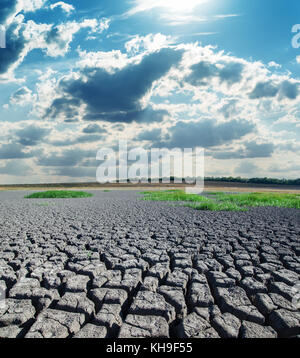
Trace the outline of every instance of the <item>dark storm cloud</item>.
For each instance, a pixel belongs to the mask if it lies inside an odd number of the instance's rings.
[[[191,66],[192,73],[185,78],[185,80],[194,86],[208,85],[206,84],[208,83],[203,80],[216,76],[218,70],[216,66],[211,64],[211,63],[204,61],[202,61],[198,63]]]
[[[16,9],[16,5],[18,2],[18,0],[1,0],[0,5],[0,24],[4,24],[9,17],[14,14],[14,13]]]
[[[87,121],[92,121],[99,120],[113,122],[125,122],[130,123],[134,121],[139,122],[150,122],[161,121],[163,118],[163,116],[169,113],[165,110],[154,110],[150,107],[146,108],[132,111],[123,112],[123,111],[107,113],[96,113],[88,114],[82,118]]]
[[[61,113],[65,115],[69,118],[77,114],[74,107],[82,103],[87,106],[86,113],[83,120],[104,120],[112,122],[153,121],[161,120],[163,115],[168,112],[162,111],[156,111],[149,107],[145,109],[141,108],[140,99],[151,89],[152,83],[166,74],[172,66],[179,62],[182,56],[182,51],[178,51],[166,48],[145,57],[139,64],[130,64],[123,69],[114,73],[109,73],[101,68],[90,68],[82,70],[80,79],[62,79],[58,88],[62,93],[62,97],[54,100],[46,116],[55,117]]]
[[[31,151],[32,152],[24,152],[24,148],[21,144],[15,143],[7,143],[9,144],[4,144],[0,146],[0,160],[9,159],[17,159],[30,158],[34,156],[35,152]]]
[[[46,128],[39,127],[32,125],[30,125],[22,129],[16,131],[15,134],[19,139],[18,140],[19,143],[25,146],[34,146],[38,144],[52,131]]]
[[[245,120],[239,119],[241,120],[232,120],[228,122],[217,124],[210,120],[204,120],[197,122],[178,122],[175,126],[170,128],[168,133],[170,137],[170,140],[163,142],[158,142],[155,144],[165,146],[169,148],[174,147],[188,148],[197,146],[207,148],[224,144],[243,137],[243,136],[254,131],[255,125]]]
[[[215,153],[211,153],[212,157],[216,159],[231,159],[254,158],[266,158],[271,157],[275,149],[275,147],[273,143],[267,143],[259,144],[254,141],[250,141],[252,142],[248,142],[244,143],[244,147],[245,148],[234,151],[224,151]]]
[[[78,108],[80,105],[80,100],[76,98],[69,99],[67,98],[59,98],[54,100],[51,106],[46,112],[45,117],[49,116],[53,118],[57,117],[60,113],[64,113],[67,119],[71,121],[75,120],[74,119],[78,114]]]
[[[236,100],[230,100],[220,108],[219,113],[220,113],[227,119],[237,114],[238,112],[236,105],[238,101]]]
[[[6,48],[1,49],[0,54],[0,74],[5,74],[11,65],[18,61],[24,49],[27,42],[23,36],[24,26],[23,24],[12,23],[6,30]]]
[[[227,84],[231,85],[237,82],[240,82],[242,78],[242,73],[244,66],[243,64],[235,62],[231,62],[227,63],[220,69],[215,65],[205,61],[202,61],[198,63],[191,66],[192,73],[188,75],[185,79],[186,81],[194,86],[201,86],[209,84],[204,80],[214,77],[218,77],[221,82],[227,82]]]
[[[9,175],[19,176],[23,176],[29,174],[30,172],[30,167],[24,163],[14,160],[8,162],[3,166],[0,167],[0,174]]]
[[[231,63],[226,63],[224,67],[220,70],[218,75],[219,75],[221,81],[225,81],[226,82],[230,85],[241,81],[242,79],[242,72],[244,68],[244,64],[238,63],[233,62]]]
[[[144,141],[144,140],[149,141],[154,141],[158,140],[156,139],[161,137],[161,132],[162,132],[160,128],[156,128],[158,129],[148,130],[143,132],[138,135],[137,140]]]
[[[91,134],[98,133],[107,133],[107,130],[106,129],[101,127],[97,124],[89,124],[88,126],[83,129],[83,133]]]
[[[267,143],[257,144],[256,142],[252,141],[245,144],[247,157],[251,158],[266,157],[270,157],[274,151],[275,149],[275,145],[272,143]]]
[[[60,147],[64,146],[68,146],[76,144],[89,143],[90,143],[102,140],[104,136],[100,135],[96,135],[90,134],[92,135],[82,135],[78,137],[71,140],[62,140],[52,141],[48,143],[54,146],[60,146]]]
[[[40,156],[37,160],[37,164],[41,166],[51,166],[56,167],[54,166],[61,167],[74,166],[81,162],[83,159],[87,158],[96,157],[96,151],[89,150],[74,149],[70,149],[72,150],[66,150],[60,154],[55,154]]]
[[[257,99],[267,97],[275,97],[278,93],[283,97],[285,97],[292,100],[297,98],[298,94],[299,94],[298,90],[299,84],[297,83],[293,83],[287,80],[281,83],[281,84],[276,86],[270,82],[260,82],[256,84],[256,86],[253,91],[249,94],[249,98],[252,99]]]
[[[252,99],[257,99],[267,97],[274,97],[276,96],[278,92],[278,88],[274,86],[271,82],[258,82],[252,92],[249,94],[249,98]]]
[[[54,44],[60,49],[64,49],[66,46],[68,42],[68,40],[63,40],[60,32],[58,28],[56,27],[54,27],[46,34],[45,39],[46,43],[50,45],[53,44]]]
[[[280,88],[280,93],[281,95],[290,99],[296,99],[299,93],[298,90],[299,85],[296,83],[292,83],[289,81],[283,81]]]

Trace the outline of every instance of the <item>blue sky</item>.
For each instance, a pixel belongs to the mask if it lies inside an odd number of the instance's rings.
[[[79,181],[94,181],[97,167],[96,152],[102,147],[115,146],[119,138],[128,139],[130,146],[180,148],[196,146],[205,148],[205,175],[210,176],[223,176],[299,178],[300,166],[299,144],[300,134],[300,48],[292,47],[293,25],[300,23],[300,1],[242,0],[87,0],[61,1],[39,0],[2,0],[0,6],[0,23],[6,31],[6,48],[0,48],[0,184]]]

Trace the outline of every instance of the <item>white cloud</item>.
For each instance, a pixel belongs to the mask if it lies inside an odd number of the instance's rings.
[[[93,52],[81,51],[79,48],[79,53],[81,60],[77,62],[77,66],[82,68],[87,67],[102,68],[109,72],[121,69],[131,62],[127,55],[123,53],[119,50],[115,50],[108,52],[99,51],[97,52]]]
[[[126,51],[131,54],[134,54],[142,52],[153,52],[169,45],[172,44],[173,40],[171,36],[166,36],[160,33],[156,33],[158,34],[149,34],[146,36],[140,36],[138,35],[129,41],[125,44]]]
[[[281,65],[273,61],[269,62],[268,65],[270,67],[279,68],[283,67]]]
[[[18,89],[10,98],[10,103],[13,107],[15,105],[20,106],[24,106],[30,104],[32,104],[36,99],[36,95],[33,95],[32,91],[25,86],[23,87]]]
[[[100,33],[107,28],[108,24],[107,19],[99,21],[95,19],[87,19],[79,23],[75,21],[63,23],[55,27],[51,26],[51,30],[47,29],[47,31],[41,34],[38,43],[38,48],[44,49],[47,55],[52,57],[63,56],[69,51],[70,47],[70,43],[72,42],[74,34],[78,33],[81,29],[85,29],[89,28],[91,33],[97,32]],[[34,25],[35,29],[39,29],[39,25]],[[32,28],[30,33],[34,33],[34,28]]]
[[[134,37],[124,45],[126,52],[125,54],[119,50],[91,52],[83,51],[79,48],[78,52],[81,58],[76,65],[82,68],[85,67],[102,68],[111,73],[117,70],[120,70],[129,64],[135,63],[139,63],[143,57],[152,52],[158,51],[162,48],[170,46],[173,41],[172,37],[157,33],[159,34],[150,34],[146,36],[140,36],[138,35]]]
[[[22,12],[26,13],[29,12],[33,12],[38,10],[42,8],[48,0],[18,0],[13,12],[11,14],[7,19],[6,21],[6,25],[8,25],[12,23],[15,19],[15,16],[22,11]]]
[[[58,2],[50,5],[50,9],[52,10],[58,7],[59,7],[68,14],[69,14],[73,11],[75,11],[75,9],[73,5],[66,3],[62,1],[60,1]]]
[[[283,82],[298,83],[286,73],[279,71],[279,67],[257,61],[253,62],[228,54],[211,46],[202,46],[197,43],[190,44],[170,45],[172,39],[160,34],[152,34],[145,36],[137,36],[126,43],[126,53],[119,50],[92,52],[78,50],[80,59],[73,70],[65,76],[52,72],[42,76],[37,86],[37,98],[33,113],[46,121],[51,120],[51,126],[67,119],[79,120],[75,123],[68,123],[68,126],[85,126],[89,123],[83,120],[88,112],[88,108],[84,104],[79,105],[71,101],[72,97],[68,94],[64,99],[70,100],[68,109],[72,112],[76,106],[76,112],[74,116],[68,118],[68,113],[55,116],[50,119],[43,117],[51,107],[53,100],[62,98],[59,88],[60,81],[66,83],[81,78],[85,81],[84,72],[89,73],[93,68],[97,73],[97,68],[102,68],[111,73],[115,73],[118,79],[118,72],[128,65],[141,62],[144,57],[164,47],[180,48],[184,53],[182,60],[161,78],[157,80],[141,100],[144,108],[151,106],[154,111],[165,110],[168,114],[159,123],[153,122],[154,126],[161,128],[165,134],[180,121],[195,122],[202,120],[213,123],[218,127],[232,122],[248,124],[254,128],[242,138],[230,141],[224,146],[215,145],[214,150],[218,153],[227,152],[229,157],[234,155],[244,148],[245,144],[254,143],[257,147],[273,143],[275,149],[268,158],[261,158],[253,161],[246,150],[244,160],[237,163],[235,159],[218,159],[211,157],[207,158],[209,171],[214,175],[214,170],[224,170],[224,162],[230,170],[227,175],[241,175],[250,176],[255,174],[256,167],[251,164],[257,164],[259,175],[271,176],[272,172],[264,168],[277,162],[281,158],[283,147],[278,146],[287,143],[287,138],[293,141],[296,135],[292,128],[284,131],[274,131],[274,126],[276,119],[281,118],[278,122],[293,123],[297,126],[299,120],[296,100],[281,97],[280,92],[274,97],[251,99],[249,95],[259,82],[270,82],[279,88]],[[186,78],[193,73],[193,65],[204,62],[216,69],[215,74],[205,79],[206,84],[193,85]],[[125,125],[122,135],[129,132],[129,138],[149,127],[149,124],[134,122]],[[74,127],[63,134],[54,131],[51,138],[64,142],[74,145]],[[107,123],[111,128],[111,136],[106,144],[111,145],[112,138],[116,137],[116,132],[112,127],[112,123]],[[236,67],[229,67],[233,64],[239,64],[243,67],[239,75],[234,74]],[[87,143],[81,143],[80,148],[89,148]],[[290,154],[295,156],[294,161],[300,160],[298,154]],[[98,123],[102,126],[106,119],[102,118]],[[286,173],[286,177],[292,176],[292,172]],[[219,74],[225,70],[223,77]],[[151,102],[155,95],[155,103]]]
[[[37,10],[43,7],[47,0],[19,0],[19,6],[23,8],[21,9],[26,12],[32,12]]]
[[[54,57],[63,56],[70,50],[70,45],[73,40],[74,35],[83,29],[89,29],[88,34],[98,33],[99,34],[109,27],[109,19],[104,18],[99,20],[95,19],[86,19],[80,22],[72,21],[62,23],[56,26],[52,24],[37,23],[31,20],[24,22],[24,15],[17,15],[13,20],[10,27],[14,29],[13,35],[10,39],[11,42],[15,40],[15,47],[12,46],[12,51],[10,63],[8,63],[6,71],[0,74],[0,82],[16,81],[14,74],[15,69],[21,64],[28,53],[35,49],[41,49],[49,56]],[[17,53],[12,56],[14,50]]]

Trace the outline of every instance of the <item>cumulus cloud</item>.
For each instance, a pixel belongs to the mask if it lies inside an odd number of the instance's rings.
[[[19,0],[18,3],[18,11],[31,12],[33,12],[37,10],[42,8],[47,1],[48,0]]]
[[[296,99],[298,95],[298,88],[299,84],[297,83],[293,83],[287,80],[286,80],[281,83],[282,84],[276,85],[270,81],[268,82],[261,82],[257,83],[255,87],[251,93],[249,94],[249,98],[252,99],[258,99],[262,98],[275,97],[278,93],[282,96],[280,97],[285,97],[292,100],[292,99]]]
[[[33,12],[37,10],[42,8],[47,0],[1,0],[0,7],[0,23],[6,25],[12,22],[17,14],[21,12],[25,13],[29,12]]]
[[[281,65],[273,61],[270,61],[268,64],[269,67],[279,68],[283,67]]]
[[[15,92],[13,94],[10,98],[10,104],[13,105],[24,106],[28,104],[30,104],[36,99],[36,95],[33,95],[31,90],[25,86],[20,88]]]
[[[37,158],[37,163],[39,166],[52,167],[65,167],[74,166],[81,162],[82,160],[87,158],[96,157],[96,151],[90,150],[85,150],[76,148],[72,149],[66,150],[61,153],[53,153],[46,155],[44,153]]]
[[[5,24],[8,18],[15,14],[18,2],[18,0],[2,0],[0,6],[0,22],[1,24]]]
[[[195,64],[190,67],[191,72],[184,80],[194,86],[204,86],[208,85],[211,78],[218,78],[221,83],[224,82],[230,85],[242,81],[242,73],[244,68],[244,64],[235,61],[215,64],[207,61],[201,61]]]
[[[172,39],[160,34],[152,34],[145,36],[136,36],[125,44],[125,51],[118,50],[91,52],[78,49],[79,60],[70,70],[44,72],[36,83],[37,93],[33,93],[33,84],[20,88],[11,95],[10,104],[23,105],[34,102],[34,111],[30,114],[40,117],[41,121],[9,132],[12,136],[9,147],[0,146],[0,153],[9,159],[8,150],[12,151],[12,158],[29,158],[38,155],[37,164],[58,175],[80,177],[88,173],[83,169],[97,166],[95,159],[96,151],[86,151],[79,148],[89,148],[98,141],[109,145],[110,135],[119,135],[118,130],[123,131],[122,135],[137,133],[132,141],[148,141],[147,145],[172,148],[201,146],[206,148],[212,162],[221,164],[221,160],[261,158],[271,158],[283,149],[271,134],[272,124],[285,123],[298,125],[300,116],[297,104],[299,81],[292,79],[290,73],[280,73],[278,67],[241,59],[209,46],[204,47],[198,44],[172,44]],[[63,56],[69,49],[75,33],[84,28],[90,31],[100,31],[99,21],[66,22],[60,25],[24,23],[20,16],[20,22],[14,21],[10,26],[20,33],[20,48],[16,37],[15,57],[7,58],[8,67],[15,66],[35,45],[36,39],[40,39],[39,46],[47,56]],[[46,127],[51,124],[60,127],[48,139]],[[55,145],[57,152],[50,153],[46,151]],[[76,125],[61,124],[61,120],[69,123],[78,121]],[[290,133],[275,133],[279,137]],[[36,152],[30,151],[30,146],[35,146]],[[239,174],[247,169],[245,163]]]
[[[24,146],[35,146],[41,142],[50,132],[51,130],[48,128],[44,128],[39,126],[33,125],[29,125],[25,127],[16,131],[15,132],[14,134],[18,137],[17,142]]]
[[[226,101],[219,110],[219,114],[220,113],[227,119],[232,117],[238,114],[239,113],[238,106],[238,100],[234,99],[230,99]]]
[[[218,75],[222,83],[222,81],[224,81],[230,85],[241,81],[242,77],[242,72],[245,66],[241,63],[232,62],[230,63],[226,63],[219,71]]]
[[[126,53],[123,53],[119,50],[114,50],[107,52],[101,51],[95,52],[91,52],[83,51],[79,50],[80,61],[77,62],[78,67],[83,68],[101,68],[106,70],[107,72],[112,73],[125,67],[132,62],[128,57]]]
[[[37,152],[29,151],[25,151],[23,145],[16,143],[9,143],[5,144],[0,145],[0,156],[1,160],[8,159],[17,159],[32,158],[36,153]]]
[[[48,143],[54,146],[62,147],[65,146],[69,146],[77,144],[87,143],[91,143],[95,142],[100,141],[104,138],[103,137],[102,135],[90,134],[85,134],[87,135],[82,135],[74,138],[68,139],[59,140],[51,141]]]
[[[4,81],[13,80],[13,74],[15,69],[21,64],[28,53],[35,49],[41,49],[49,56],[55,57],[65,55],[69,50],[74,34],[83,29],[89,29],[89,33],[100,33],[109,27],[109,19],[86,19],[80,22],[73,21],[69,22],[65,22],[58,25],[41,23],[37,23],[32,20],[26,20],[26,13],[36,11],[45,6],[46,0],[11,0],[9,1],[3,0],[0,5],[0,23],[5,24],[6,36],[6,48],[1,49],[0,54],[0,80]]]
[[[297,97],[299,93],[298,91],[299,85],[298,83],[293,83],[289,81],[283,81],[280,87],[280,93],[282,96],[292,100],[297,98]]]
[[[83,133],[89,134],[100,133],[107,133],[107,130],[105,128],[101,127],[97,124],[89,124],[88,126],[83,129]]]
[[[213,158],[218,159],[228,159],[251,158],[266,158],[271,157],[275,149],[275,145],[272,143],[256,143],[255,141],[251,141],[249,142],[245,142],[242,147],[239,148],[235,150],[229,151],[224,150],[213,153],[212,154]]]
[[[25,17],[23,14],[36,11],[44,6],[46,0],[2,0],[0,4],[0,23],[4,26],[6,33],[5,32],[6,40],[6,48],[0,50],[0,81],[2,79],[6,80],[11,79],[13,70],[21,63],[30,50],[30,42],[26,33],[27,23],[24,21]],[[9,71],[11,71],[6,76],[2,76]]]
[[[196,146],[206,148],[217,146],[239,139],[255,130],[255,125],[248,121],[240,119],[221,123],[216,123],[215,121],[211,120],[192,121],[188,122],[179,121],[175,126],[169,128],[168,132],[170,139],[166,141],[162,141],[160,145],[170,148],[178,147],[183,148],[188,147],[188,148]]]
[[[74,11],[75,11],[75,9],[73,5],[60,1],[56,3],[50,5],[50,9],[52,10],[58,7],[59,7],[68,14],[69,14]]]
[[[143,132],[138,135],[137,140],[144,141],[156,141],[158,137],[159,138],[161,137],[162,131],[160,128],[154,128],[156,129],[148,130],[147,130]]]
[[[200,61],[200,62],[191,66],[191,68],[190,68],[192,72],[185,79],[185,80],[194,86],[200,86],[207,85],[208,83],[204,81],[212,77],[217,75],[218,71],[217,67],[213,64],[210,63],[206,61]]]
[[[1,49],[0,54],[0,76],[11,70],[11,72],[22,62],[26,55],[28,51],[26,48],[28,43],[24,35],[25,25],[19,22],[13,22],[6,30],[6,49]]]
[[[152,53],[146,56],[137,64],[129,64],[120,70],[110,73],[101,68],[84,68],[78,73],[74,77],[62,78],[59,83],[57,90],[59,97],[54,100],[47,112],[45,116],[53,118],[62,115],[66,118],[75,118],[78,114],[78,109],[81,105],[85,105],[85,111],[84,120],[104,120],[114,122],[151,121],[161,120],[166,111],[158,110],[157,111],[150,107],[143,107],[141,101],[144,96],[150,91],[154,82],[163,76],[169,71],[171,67],[179,62],[183,52],[168,48],[164,48],[158,52]]]
[[[0,174],[5,175],[20,176],[24,176],[31,173],[31,169],[27,164],[22,161],[16,160],[6,161],[5,165],[1,165],[0,168]]]
[[[109,21],[106,19],[96,20],[98,19],[86,19],[80,22],[72,21],[67,22],[57,25],[42,26],[33,22],[28,23],[29,28],[28,32],[31,34],[31,39],[38,39],[37,47],[45,51],[47,55],[52,57],[63,56],[69,51],[70,45],[73,40],[74,35],[83,29],[89,29],[89,33],[100,33],[107,29],[109,25]]]
[[[125,44],[126,51],[131,54],[134,55],[141,52],[154,52],[161,49],[161,48],[166,47],[171,44],[172,44],[173,40],[171,36],[167,36],[160,33],[156,33],[158,34],[149,34],[145,36],[140,36],[138,35],[133,38]]]

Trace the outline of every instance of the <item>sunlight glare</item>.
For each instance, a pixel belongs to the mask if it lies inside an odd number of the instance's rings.
[[[169,12],[184,13],[188,13],[192,12],[195,7],[201,4],[208,2],[208,0],[137,0],[135,1],[136,5],[133,9],[130,10],[131,15],[136,13],[145,11],[150,10],[154,8],[161,8],[165,9],[167,8]]]

